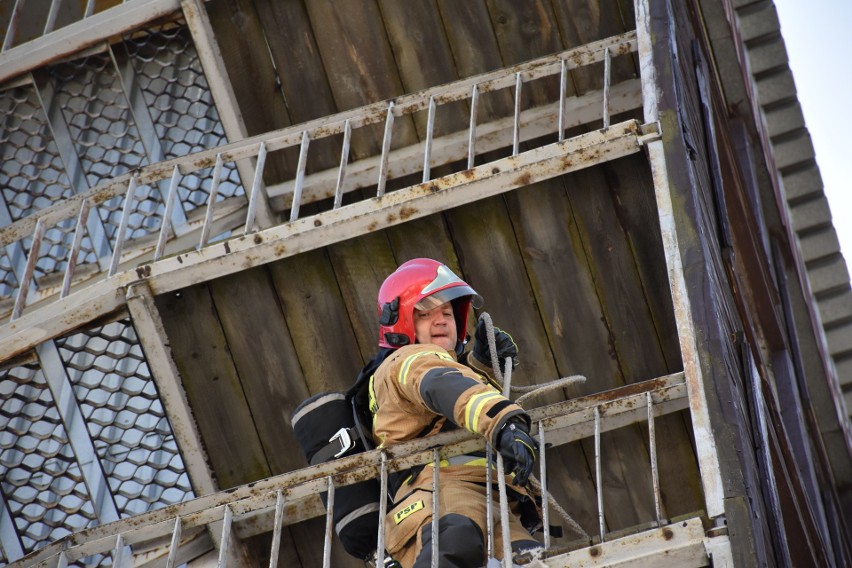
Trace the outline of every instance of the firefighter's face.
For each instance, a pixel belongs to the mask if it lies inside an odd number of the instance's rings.
[[[415,310],[414,317],[416,341],[422,344],[428,343],[435,344],[451,352],[455,349],[457,338],[457,331],[452,304],[448,302],[428,311]]]

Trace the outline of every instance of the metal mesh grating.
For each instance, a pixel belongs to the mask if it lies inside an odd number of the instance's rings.
[[[70,533],[97,524],[97,519],[78,465],[41,370],[32,364],[0,372],[0,484],[26,553]]]
[[[47,120],[39,102],[35,87],[30,85],[0,92],[0,114],[3,118],[0,141],[0,186],[11,222],[25,217],[58,201],[73,195],[58,148]],[[35,273],[36,280],[47,275],[64,270],[76,220],[69,219],[47,229],[43,240]],[[7,257],[0,264],[0,295],[8,296],[16,286],[12,260]],[[92,242],[88,236],[83,239],[79,263],[95,262]],[[29,240],[22,251],[18,250],[15,264],[23,265],[23,257],[29,250]]]
[[[120,514],[129,516],[182,501],[194,496],[173,434],[134,330],[129,320],[121,320],[101,327],[72,335],[57,341],[58,348],[103,467]]]
[[[123,44],[135,72],[136,84],[144,97],[166,160],[228,143],[227,139],[201,66],[200,60],[187,26],[177,23],[169,23],[128,37]],[[186,213],[206,204],[209,191],[211,170],[183,177],[180,186],[180,196]],[[244,193],[236,169],[232,163],[223,167],[223,178],[219,187],[219,200]]]
[[[144,146],[122,86],[121,78],[107,52],[61,63],[48,68],[55,95],[55,104],[62,109],[62,115],[88,183],[90,187],[126,173],[148,162]],[[130,218],[127,237],[133,238],[142,236],[159,228],[158,212],[163,208],[158,187],[139,186],[136,193],[136,214]],[[108,238],[113,242],[120,220],[123,198],[117,197],[102,204],[98,209]]]

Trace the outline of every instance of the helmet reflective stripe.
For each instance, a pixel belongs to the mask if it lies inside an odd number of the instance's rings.
[[[429,284],[422,289],[421,295],[427,296],[432,292],[453,283],[458,283],[466,286],[467,284],[455,275],[449,268],[442,264],[437,267],[437,275]]]

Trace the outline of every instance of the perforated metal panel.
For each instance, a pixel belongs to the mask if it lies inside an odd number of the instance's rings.
[[[226,144],[227,139],[188,29],[184,25],[169,23],[128,37],[122,45],[135,72],[135,84],[144,98],[162,148],[165,159],[183,156],[205,149]],[[212,169],[199,175],[191,175],[181,179],[181,200],[186,214],[207,203]],[[219,199],[244,194],[236,169],[232,164],[225,164],[219,190]]]
[[[49,542],[73,532],[97,524],[97,519],[82,476],[80,467],[71,449],[66,432],[41,370],[35,365],[30,364],[5,371],[0,375],[0,480],[0,485],[25,551],[30,552]]]
[[[173,434],[134,330],[129,320],[123,320],[58,340],[57,344],[83,415],[121,516],[129,516],[182,501],[194,496]]]
[[[30,85],[0,92],[0,113],[4,118],[0,132],[0,185],[5,204],[5,212],[8,216],[7,223],[23,218],[35,211],[49,206],[59,200],[68,198],[74,193],[65,170],[65,166],[34,86]],[[35,272],[36,280],[64,269],[74,229],[74,220],[68,220],[46,230]],[[30,245],[27,241],[22,250],[13,251],[11,258],[7,250],[0,261],[0,295],[8,296],[18,283],[13,271],[15,264],[23,264]],[[94,248],[91,238],[84,237],[78,263],[95,262]]]

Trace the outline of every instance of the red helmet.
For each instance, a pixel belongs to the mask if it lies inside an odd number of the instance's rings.
[[[448,302],[452,302],[459,341],[466,337],[467,319],[471,304],[479,308],[482,304],[482,299],[470,286],[451,271],[446,265],[431,259],[417,258],[400,265],[383,283],[378,294],[379,334],[379,347],[396,348],[416,342],[413,315],[415,309],[428,310]]]

